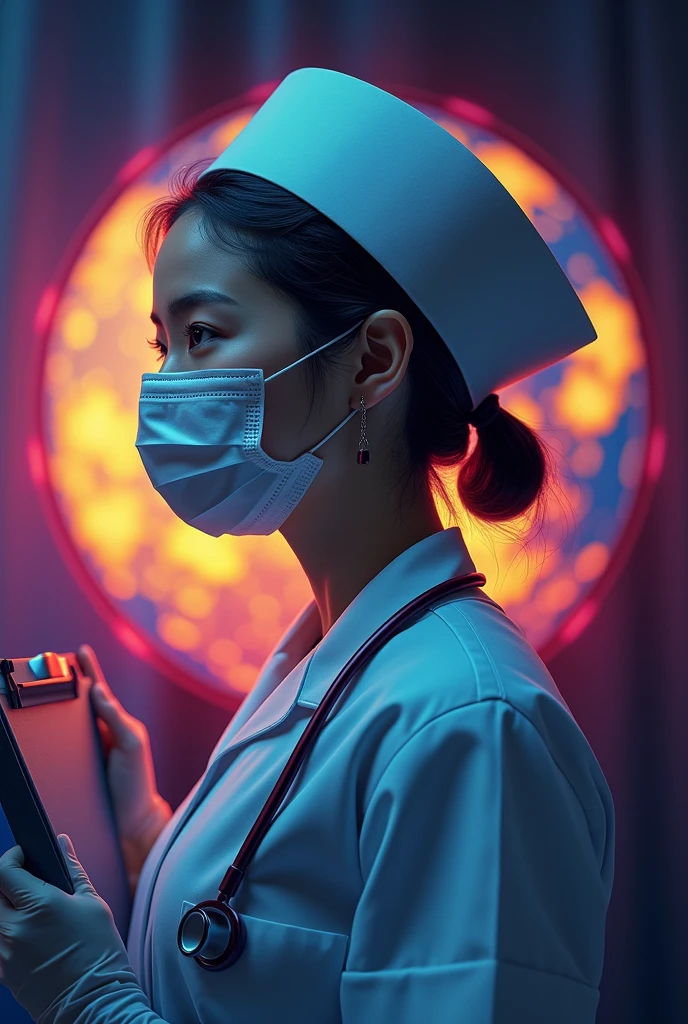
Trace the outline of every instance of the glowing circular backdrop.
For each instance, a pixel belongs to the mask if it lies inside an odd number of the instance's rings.
[[[37,386],[36,429],[28,449],[33,475],[46,501],[55,536],[71,568],[126,645],[180,683],[226,707],[233,707],[253,685],[261,664],[292,619],[312,596],[304,573],[280,533],[265,537],[209,537],[180,521],[151,486],[134,445],[141,373],[158,368],[149,345],[152,284],[135,232],[144,207],[167,191],[168,176],[180,165],[221,153],[275,87],[275,81],[186,127],[161,151],[143,150],[124,169],[74,244],[56,284],[45,293],[35,320],[43,349]],[[540,431],[556,450],[562,493],[549,504],[539,551],[520,558],[519,522],[512,541],[463,515],[461,526],[477,567],[488,576],[486,592],[502,605],[544,657],[574,638],[595,615],[604,589],[631,547],[663,458],[663,430],[653,422],[657,402],[651,399],[647,320],[638,304],[643,302],[622,237],[609,219],[599,215],[543,154],[483,110],[460,100],[394,89],[466,145],[492,170],[534,223],[574,285],[598,332],[598,339],[561,362],[501,391],[502,404]]]

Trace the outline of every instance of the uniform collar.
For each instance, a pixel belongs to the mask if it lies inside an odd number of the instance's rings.
[[[452,577],[476,571],[459,527],[450,527],[424,538],[405,550],[385,566],[358,594],[333,624],[316,648],[306,667],[297,701],[298,705],[316,708],[340,669],[372,633],[408,602],[430,588]],[[312,615],[317,608],[314,601],[308,607]]]

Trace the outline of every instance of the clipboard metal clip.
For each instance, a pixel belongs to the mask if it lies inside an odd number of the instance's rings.
[[[69,665],[66,658],[53,652],[45,652],[28,662],[33,675],[48,673],[42,678],[19,681],[14,679],[15,665],[11,659],[1,659],[0,670],[4,678],[7,696],[11,708],[17,709],[45,703],[73,699],[78,696],[77,679],[74,668]]]

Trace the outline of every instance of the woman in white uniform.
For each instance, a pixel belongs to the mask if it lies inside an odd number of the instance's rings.
[[[443,530],[432,492],[437,466],[456,467],[459,495],[470,515],[500,523],[541,507],[552,462],[535,432],[500,407],[494,390],[552,363],[595,339],[595,330],[555,258],[508,192],[470,151],[422,112],[364,81],[326,69],[303,68],[288,75],[234,141],[200,176],[194,166],[146,216],[144,241],[154,272],[154,311],[161,372],[143,375],[137,446],[153,485],[182,519],[212,536],[283,533],[309,578],[314,597],[283,636],[210,756],[206,771],[173,816],[155,790],[145,730],[114,703],[98,706],[135,775],[114,794],[133,883],[142,860],[126,949],[73,853],[74,897],[43,886],[22,868],[19,846],[0,857],[0,950],[6,983],[40,1024],[215,1024],[374,1023],[591,1024],[596,1016],[614,859],[614,809],[601,767],[544,664],[520,630],[484,591],[458,525]],[[353,672],[243,870],[233,862],[293,751],[345,664],[394,613],[432,589],[430,599]],[[213,909],[223,877],[232,876],[231,915]],[[464,575],[465,590],[446,590]]]

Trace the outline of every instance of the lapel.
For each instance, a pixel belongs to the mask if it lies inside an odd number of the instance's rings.
[[[262,732],[279,724],[293,706],[304,673],[307,669],[310,652],[321,636],[321,620],[315,601],[311,601],[302,609],[268,657],[254,686],[234,715],[210,756],[208,766],[212,764],[219,755]]]

